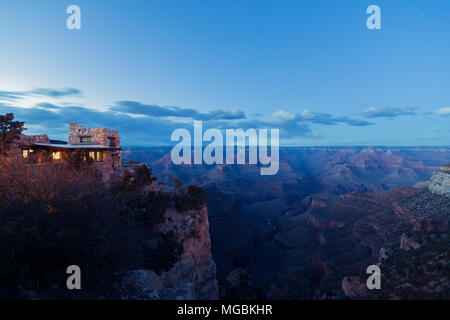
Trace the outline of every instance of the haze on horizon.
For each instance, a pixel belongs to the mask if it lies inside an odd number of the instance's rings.
[[[445,0],[427,1],[344,1],[275,1],[239,0],[206,2],[201,0],[145,1],[91,1],[83,0],[34,2],[30,0],[3,0],[0,5],[0,113],[13,112],[19,120],[26,122],[27,134],[48,133],[51,138],[65,140],[69,123],[75,121],[87,127],[106,127],[119,130],[123,145],[171,145],[170,134],[177,128],[193,129],[193,120],[202,120],[206,128],[280,128],[281,146],[448,145],[450,134],[450,59],[450,44],[447,40],[450,34],[450,2]],[[66,8],[72,4],[79,5],[82,13],[82,30],[67,30],[66,25]],[[369,30],[366,26],[366,7],[376,3],[381,9],[382,30]]]

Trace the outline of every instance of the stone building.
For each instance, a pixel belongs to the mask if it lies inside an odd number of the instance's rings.
[[[111,130],[104,128],[85,128],[76,123],[70,123],[69,128],[68,143],[62,142],[52,143],[46,134],[43,135],[31,136],[22,135],[15,147],[11,151],[12,156],[20,154],[32,163],[40,163],[62,161],[67,160],[74,151],[79,151],[84,155],[84,159],[91,158],[95,166],[106,172],[112,172],[114,168],[118,168],[122,166],[122,150],[120,146],[120,138],[117,130]]]

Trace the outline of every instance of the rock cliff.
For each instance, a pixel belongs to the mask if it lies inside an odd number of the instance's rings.
[[[161,274],[162,288],[160,292],[160,298],[167,299],[218,299],[218,283],[216,279],[216,266],[211,256],[211,245],[209,233],[208,211],[206,207],[203,207],[199,210],[190,210],[182,215],[173,209],[166,212],[166,219],[165,223],[161,224],[160,229],[163,233],[173,232],[178,242],[182,244],[183,248],[181,258],[168,272]]]
[[[185,300],[209,300],[218,298],[219,290],[216,278],[216,265],[211,256],[211,244],[209,230],[208,209],[205,203],[196,208],[180,209],[176,205],[165,207],[162,220],[154,226],[154,232],[164,236],[149,240],[149,247],[159,251],[163,251],[165,255],[172,255],[174,251],[178,257],[170,268],[161,270],[141,269],[127,272],[116,285],[120,298],[125,299]],[[175,200],[185,191],[178,190],[177,192],[168,192],[170,199]],[[161,188],[154,182],[151,189],[156,190]],[[155,267],[160,267],[160,263],[156,260]]]
[[[434,193],[437,194],[444,195],[448,197],[450,197],[450,164],[441,167],[439,171],[435,172],[432,177],[429,186],[429,190]]]

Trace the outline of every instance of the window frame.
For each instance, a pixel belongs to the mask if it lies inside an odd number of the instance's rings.
[[[80,143],[85,144],[89,144],[93,143],[93,137],[91,136],[80,136]]]

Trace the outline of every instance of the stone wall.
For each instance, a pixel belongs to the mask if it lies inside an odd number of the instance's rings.
[[[80,139],[82,137],[92,137],[92,144],[100,145],[105,146],[110,146],[110,142],[109,138],[114,138],[115,145],[114,143],[113,147],[120,148],[120,138],[117,130],[111,130],[104,128],[86,128],[76,123],[69,123],[69,131],[68,144],[76,145],[81,144]]]
[[[102,151],[105,155],[105,160],[103,161],[94,162],[93,164],[96,168],[102,172],[103,177],[105,181],[108,181],[114,172],[114,170],[121,166],[121,155],[122,151],[120,150],[102,150]]]
[[[47,134],[43,134],[41,135],[37,135],[31,136],[21,135],[19,142],[22,145],[28,145],[30,146],[36,143],[50,143],[50,141]]]
[[[450,197],[450,165],[446,165],[446,166],[441,167],[439,171],[435,172],[432,177],[429,186],[429,190],[433,193],[443,195]]]
[[[36,146],[36,144],[51,144],[48,135],[46,134],[32,136],[22,135],[10,146],[9,154],[12,158],[23,159],[23,150],[34,150],[28,153],[27,157],[28,163],[42,163],[56,161],[64,161],[69,157],[69,153],[78,148],[70,148],[70,145],[81,146],[93,146],[91,147],[82,149],[87,153],[91,151],[96,153],[99,151],[105,155],[100,157],[99,161],[94,162],[93,166],[97,168],[102,174],[105,181],[108,181],[116,169],[122,167],[122,151],[120,148],[120,138],[117,130],[111,130],[104,128],[85,128],[75,123],[69,124],[69,133],[68,146]],[[52,160],[52,152],[61,151],[61,160]],[[88,143],[80,143],[80,137],[92,137],[92,141]],[[110,147],[110,138],[113,138],[114,145]],[[99,145],[112,148],[106,148],[94,147]]]
[[[19,139],[13,142],[10,148],[9,152],[12,158],[13,157],[22,157],[22,150],[25,149],[33,149],[33,145],[37,143],[50,143],[50,141],[47,134],[37,135],[33,136],[29,136],[21,134]]]
[[[99,145],[107,147],[111,147],[120,148],[120,138],[117,130],[111,130],[104,128],[86,128],[76,123],[69,123],[69,131],[68,144],[73,145]],[[121,166],[122,158],[122,149],[102,150],[106,153],[106,157],[105,161],[95,163],[95,166],[102,170],[107,175],[111,175],[113,168]],[[91,137],[92,141],[89,143],[82,143],[79,139],[83,137]],[[113,138],[113,145],[110,145],[110,139]]]

